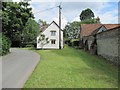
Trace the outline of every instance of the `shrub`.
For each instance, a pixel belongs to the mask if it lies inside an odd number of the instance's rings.
[[[66,45],[71,46],[75,48],[79,48],[80,44],[80,39],[63,39],[65,40],[65,44],[68,44]]]
[[[20,41],[12,41],[11,46],[12,47],[20,47]]]
[[[32,47],[36,48],[37,44],[36,42],[28,42],[24,43],[24,46],[22,47]]]
[[[11,42],[6,36],[1,33],[0,34],[0,46],[1,50],[0,51],[0,55],[4,55],[8,53],[10,49],[11,43]]]
[[[70,40],[71,39],[65,39],[65,44],[69,45],[67,46],[72,46]]]
[[[35,46],[31,44],[27,44],[26,47],[33,47]]]
[[[72,47],[78,48],[79,46],[80,40],[78,39],[73,39],[70,41],[72,45]]]

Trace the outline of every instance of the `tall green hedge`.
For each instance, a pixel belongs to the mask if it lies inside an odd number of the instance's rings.
[[[0,55],[4,55],[8,53],[11,45],[11,41],[4,35],[1,33],[0,34]]]

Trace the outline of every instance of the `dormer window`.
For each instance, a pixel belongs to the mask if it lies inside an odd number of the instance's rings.
[[[51,31],[51,36],[56,36],[56,31]]]

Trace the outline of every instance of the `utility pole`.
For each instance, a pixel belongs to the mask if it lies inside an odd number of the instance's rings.
[[[62,10],[61,6],[61,2],[59,6],[58,5],[59,9],[59,47],[61,50],[61,8]]]

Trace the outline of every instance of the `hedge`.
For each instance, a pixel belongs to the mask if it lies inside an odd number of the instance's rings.
[[[65,40],[65,44],[67,44],[67,45],[75,48],[79,48],[80,44],[80,39],[65,39],[64,42]]]
[[[70,42],[73,48],[74,47],[79,47],[80,40],[78,39],[72,39]]]
[[[68,46],[72,46],[72,45],[69,39],[64,41],[66,45],[67,44]]]
[[[7,55],[5,54],[9,53],[10,48],[11,44],[10,40],[4,35],[1,33],[0,34],[0,55]]]

